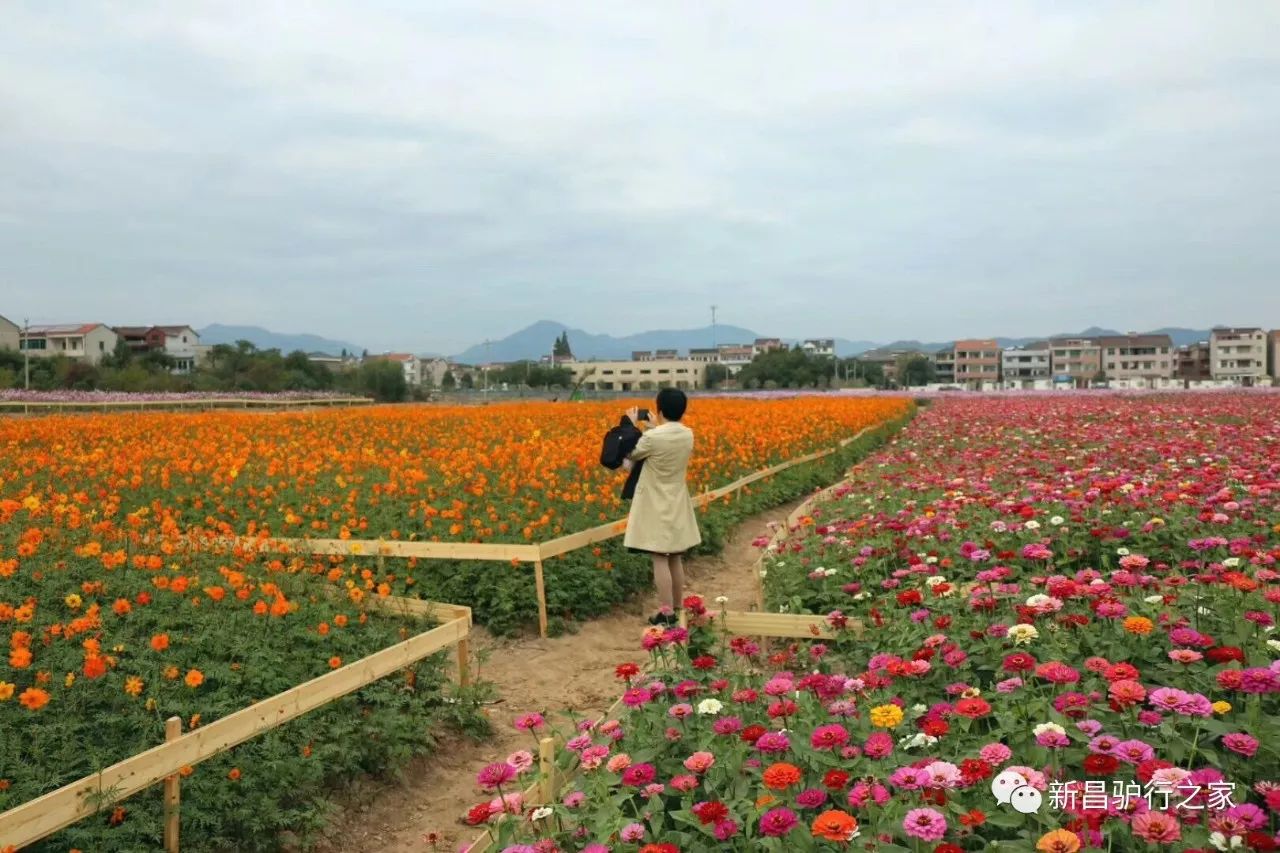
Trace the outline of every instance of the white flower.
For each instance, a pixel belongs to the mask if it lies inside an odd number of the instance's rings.
[[[1060,725],[1052,722],[1045,722],[1034,727],[1033,734],[1037,737],[1049,732],[1052,732],[1059,735],[1066,735],[1066,729]]]
[[[711,715],[718,714],[723,708],[722,702],[713,698],[706,698],[697,705],[697,713],[704,715]]]
[[[1222,832],[1212,832],[1209,837],[1209,841],[1214,847],[1221,851],[1226,851],[1230,849],[1237,849],[1243,846],[1242,836],[1236,835],[1231,836],[1230,841]]]
[[[1046,594],[1035,594],[1026,599],[1026,604],[1028,607],[1039,608],[1056,600]]]
[[[1280,640],[1276,639],[1271,639],[1266,642],[1268,647],[1274,651],[1280,652]]]
[[[1129,549],[1124,547],[1120,547],[1116,549],[1116,554],[1120,556],[1126,556],[1131,553]]]
[[[938,563],[938,558],[935,556],[929,556],[924,559],[927,565],[933,565]]]
[[[1054,526],[1059,526],[1065,523],[1065,520],[1062,516],[1056,515],[1049,519],[1050,524]]]
[[[728,603],[729,600],[727,596],[721,595],[714,599],[715,603],[722,606]]]
[[[1024,645],[1039,637],[1039,633],[1035,626],[1024,623],[1013,625],[1007,632],[1007,636],[1013,640],[1016,645]]]
[[[911,736],[907,736],[901,739],[899,743],[904,749],[912,749],[927,745],[932,745],[939,740],[935,737],[921,732]]]
[[[788,605],[784,604],[779,606],[778,611],[780,613],[788,613]]]
[[[1040,528],[1040,524],[1033,519],[1024,522],[1024,528],[1031,530],[1036,530]]]
[[[531,813],[530,818],[533,821],[541,820],[551,816],[554,812],[552,808],[543,806],[536,809]]]
[[[767,577],[767,570],[762,568],[759,573],[759,577],[763,579]]]
[[[866,599],[870,595],[865,592],[859,592],[853,596],[853,601],[861,601]]]
[[[921,704],[915,704],[911,710],[913,715],[918,716],[924,714],[928,709],[927,705]]]
[[[1226,558],[1222,561],[1224,566],[1230,568],[1235,568],[1239,566],[1241,561],[1239,557],[1233,557],[1235,556]]]
[[[1206,616],[1214,615],[1214,611],[1208,608],[1202,606],[1197,608],[1198,614]]]
[[[940,584],[946,583],[947,579],[942,576],[931,576],[925,580],[925,584],[931,588]]]
[[[1161,595],[1152,595],[1144,598],[1143,601],[1148,604],[1159,604],[1164,601],[1164,597]]]

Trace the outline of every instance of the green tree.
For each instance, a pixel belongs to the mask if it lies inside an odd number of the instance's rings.
[[[705,380],[707,389],[713,389],[718,387],[724,383],[728,378],[729,374],[728,369],[725,365],[718,363],[712,363],[707,366]]]
[[[442,380],[442,390],[449,391],[454,390],[457,386],[457,381],[452,371],[448,369],[444,374]]]
[[[556,339],[554,343],[552,352],[554,357],[559,358],[571,358],[573,357],[566,329]]]
[[[471,372],[467,372],[462,375],[460,383],[461,389],[470,390],[475,387],[475,382]]]
[[[406,398],[408,391],[403,369],[398,363],[380,359],[364,362],[360,368],[360,385],[366,393],[378,400],[386,402],[400,402]]]
[[[905,362],[900,372],[902,384],[908,386],[922,386],[928,384],[936,379],[936,368],[932,361],[924,356],[914,356]]]

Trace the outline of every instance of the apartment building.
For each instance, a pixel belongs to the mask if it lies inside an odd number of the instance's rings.
[[[955,384],[955,349],[953,345],[935,352],[931,357],[935,367],[935,382],[942,384]]]
[[[1175,377],[1187,381],[1205,381],[1212,378],[1210,345],[1208,340],[1179,347],[1176,354]]]
[[[21,328],[15,323],[0,315],[0,349],[18,350],[20,345],[21,335]]]
[[[33,357],[54,357],[59,355],[96,365],[114,351],[119,336],[109,327],[100,323],[31,326],[20,341],[20,349],[27,351]]]
[[[1088,387],[1098,375],[1101,370],[1101,349],[1096,340],[1088,338],[1068,338],[1057,338],[1050,341],[1051,361],[1051,372],[1054,383],[1062,385],[1067,384],[1077,387]]]
[[[768,352],[787,348],[780,338],[757,338],[753,343],[753,354],[757,355]]]
[[[580,382],[584,390],[622,391],[626,392],[655,390],[662,387],[675,387],[684,390],[697,390],[705,387],[707,367],[710,362],[690,359],[594,361],[576,362],[569,366],[573,372],[575,382]]]
[[[689,359],[695,361],[706,363],[711,363],[719,361],[719,351],[718,347],[713,347],[709,348],[689,348]]]
[[[1121,336],[1104,336],[1097,339],[1097,343],[1100,348],[1101,368],[1108,380],[1152,380],[1173,378],[1176,368],[1176,357],[1171,337],[1165,334],[1151,335],[1141,335],[1131,332]]]
[[[1272,330],[1268,336],[1268,373],[1275,381],[1280,382],[1280,330]]]
[[[651,361],[654,357],[654,353],[651,351],[632,351],[631,356],[631,360],[636,361]]]
[[[1048,341],[1032,343],[1020,348],[1016,347],[1004,349],[1001,353],[1001,381],[1005,388],[1033,388],[1051,378],[1051,353]]]
[[[954,382],[976,391],[989,383],[993,384],[999,382],[1001,359],[1000,347],[994,339],[968,339],[956,341],[954,345]]]
[[[719,346],[718,351],[719,362],[726,367],[730,375],[734,375],[753,360],[755,353],[753,345],[724,344]]]
[[[1244,385],[1253,385],[1261,382],[1267,374],[1267,337],[1262,329],[1254,327],[1218,327],[1211,330],[1210,341],[1210,366],[1212,378],[1216,380],[1224,380]]]

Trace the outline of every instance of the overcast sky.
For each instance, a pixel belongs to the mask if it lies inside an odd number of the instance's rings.
[[[609,334],[704,325],[715,302],[719,320],[767,334],[875,339],[1047,334],[1099,324],[1123,328],[1280,323],[1280,2],[834,2],[728,2],[253,2],[7,0],[0,7],[0,315],[49,322],[244,324],[344,338],[370,348],[452,352],[545,318]]]

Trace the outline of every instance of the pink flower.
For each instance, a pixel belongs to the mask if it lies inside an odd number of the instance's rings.
[[[652,764],[640,763],[626,768],[622,774],[621,783],[630,787],[642,787],[652,782],[656,777],[656,771]]]
[[[689,775],[679,775],[672,778],[669,783],[671,787],[683,792],[689,792],[697,788],[698,782],[696,777]]]
[[[542,715],[538,713],[527,713],[516,718],[514,722],[515,728],[520,730],[535,731],[539,730],[544,727],[545,721]]]
[[[790,747],[789,740],[784,732],[766,732],[757,739],[755,746],[759,751],[766,753],[779,753],[784,752]]]
[[[646,831],[644,825],[637,823],[627,824],[620,832],[619,837],[624,841],[630,843],[637,843],[645,837]]]
[[[739,831],[740,827],[733,819],[724,819],[716,823],[714,827],[714,833],[717,840],[725,841],[735,836]]]
[[[814,809],[821,807],[827,800],[827,793],[820,789],[808,789],[798,794],[796,798],[797,805],[803,808]]]
[[[620,753],[610,758],[606,765],[606,769],[611,773],[619,773],[626,769],[630,766],[631,762],[630,756],[625,753]]]
[[[566,807],[572,809],[578,808],[586,799],[585,794],[581,791],[572,791],[563,798],[563,802]]]
[[[1135,815],[1132,819],[1130,825],[1134,835],[1149,843],[1168,844],[1178,841],[1181,837],[1180,825],[1176,819],[1170,815],[1160,812],[1147,811]]]
[[[930,808],[918,808],[908,812],[903,822],[903,828],[907,835],[928,842],[935,842],[940,840],[946,835],[947,825],[945,817],[939,812]]]
[[[824,750],[831,750],[845,745],[849,739],[849,734],[845,727],[837,723],[818,726],[811,735],[811,744],[815,749]]]
[[[765,812],[760,819],[760,830],[763,835],[774,837],[784,836],[793,830],[798,822],[797,815],[787,807],[780,807]]]
[[[883,758],[891,754],[894,746],[892,737],[885,732],[877,731],[869,735],[863,747],[864,754],[870,758],[876,759]]]
[[[996,766],[1003,764],[1011,758],[1012,752],[1007,746],[1001,743],[993,743],[983,746],[979,752],[979,756],[983,761]]]
[[[697,774],[705,774],[715,763],[715,757],[711,752],[700,751],[692,754],[684,760],[683,764],[686,769]]]
[[[1247,734],[1241,733],[1229,733],[1222,737],[1223,745],[1227,748],[1246,757],[1252,757],[1256,752],[1260,742],[1255,738]]]
[[[497,789],[502,785],[515,780],[517,773],[516,768],[504,761],[487,765],[479,771],[476,778],[479,786],[484,790],[488,791]]]

